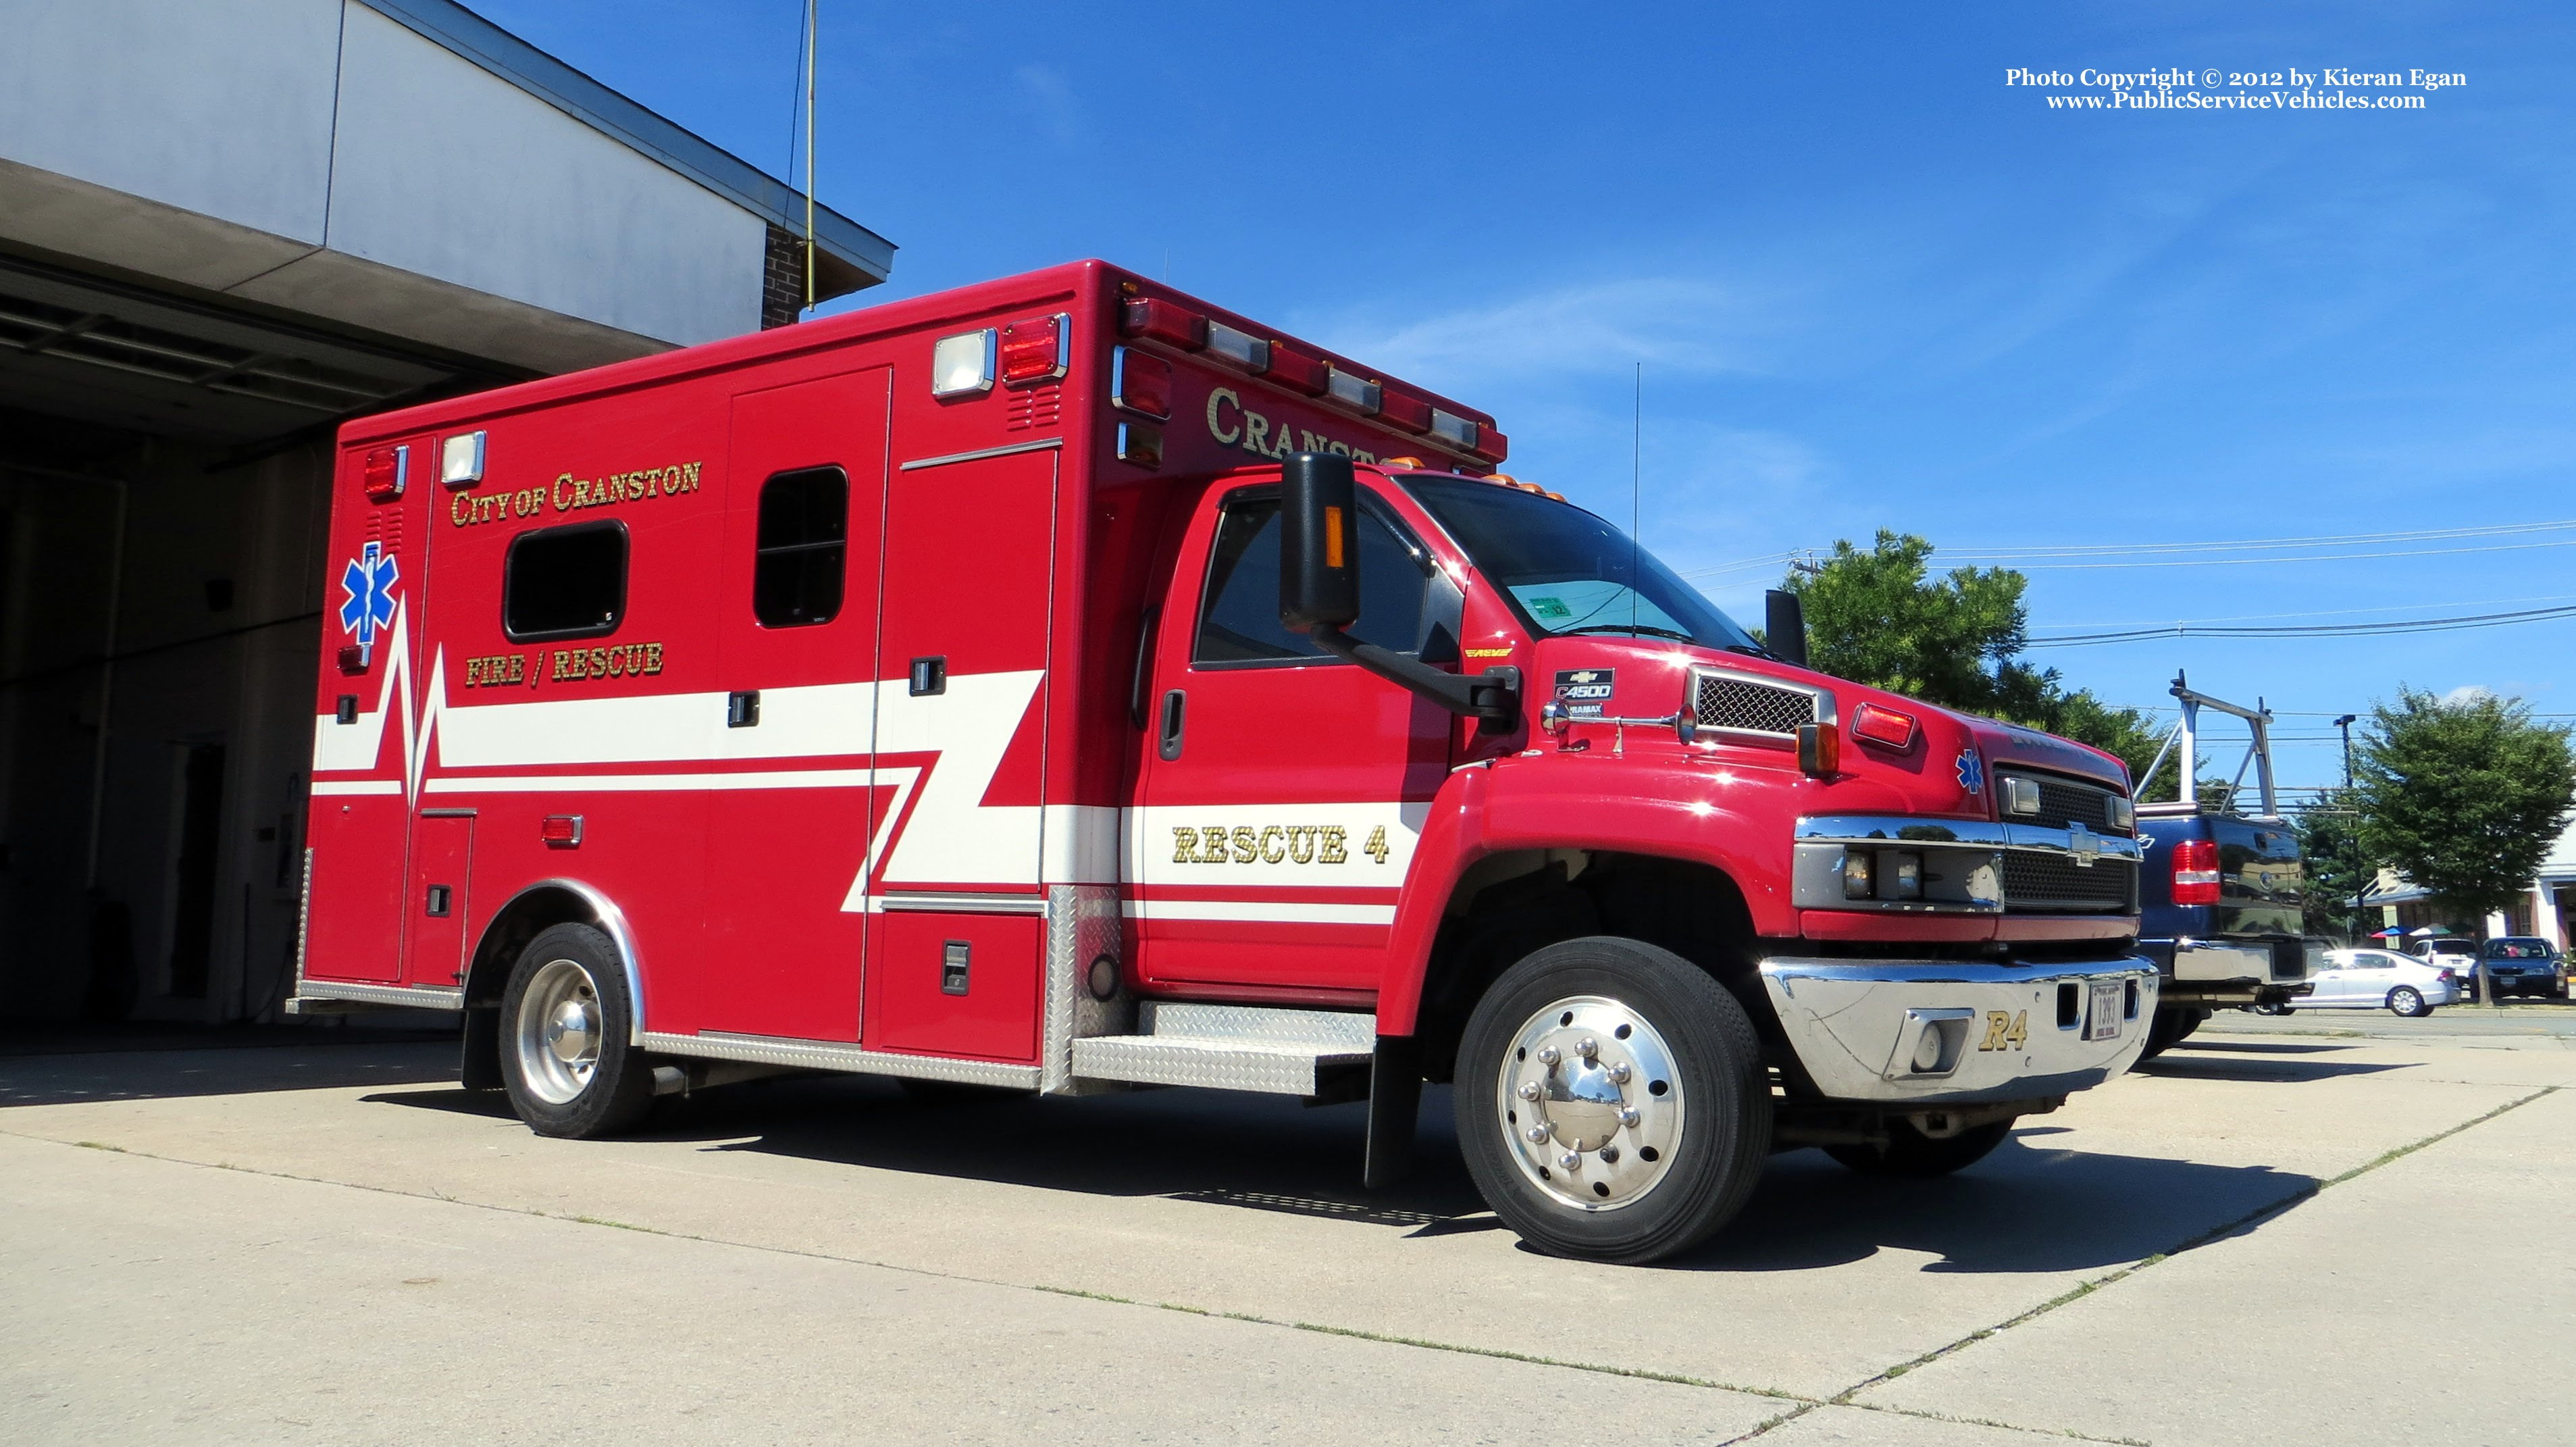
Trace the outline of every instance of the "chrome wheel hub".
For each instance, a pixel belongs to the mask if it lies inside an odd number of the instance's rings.
[[[514,1042],[520,1074],[528,1088],[547,1103],[562,1105],[576,1099],[588,1086],[598,1064],[602,1040],[602,1010],[595,981],[583,965],[567,958],[546,962],[534,975],[519,1012]]]
[[[1564,998],[1533,1014],[1518,1030],[1496,1081],[1500,1115],[1516,1162],[1528,1180],[1560,1204],[1589,1211],[1613,1210],[1643,1197],[1668,1175],[1684,1126],[1685,1104],[1671,1048],[1645,1018],[1618,1001],[1596,996]]]

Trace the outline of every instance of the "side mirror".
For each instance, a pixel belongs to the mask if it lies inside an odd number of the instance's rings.
[[[1283,627],[1298,633],[1347,629],[1359,616],[1358,497],[1351,459],[1332,453],[1300,452],[1287,458],[1283,467],[1280,548],[1280,620]]]
[[[1772,654],[1793,665],[1805,667],[1808,661],[1807,637],[1801,598],[1797,594],[1782,590],[1770,590],[1766,594],[1765,644]]]

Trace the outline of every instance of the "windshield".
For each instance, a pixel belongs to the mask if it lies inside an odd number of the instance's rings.
[[[1403,480],[1413,494],[1467,552],[1481,573],[1506,596],[1521,621],[1537,635],[1603,634],[1668,638],[1720,649],[1760,652],[1748,634],[1651,554],[1644,554],[1621,530],[1582,509],[1513,488],[1475,480],[1417,475]]]

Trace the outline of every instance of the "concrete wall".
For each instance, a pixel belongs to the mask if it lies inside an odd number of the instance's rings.
[[[0,0],[0,237],[538,370],[562,370],[752,331],[762,320],[765,218],[357,0]]]

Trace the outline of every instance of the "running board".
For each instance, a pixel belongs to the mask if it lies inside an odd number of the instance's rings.
[[[1373,1014],[1266,1007],[1205,1005],[1147,1001],[1139,1005],[1140,1034],[1079,1038],[1072,1041],[1072,1075],[1078,1079],[1225,1089],[1302,1096],[1316,1096],[1323,1073],[1339,1067],[1366,1068],[1377,1045]]]

